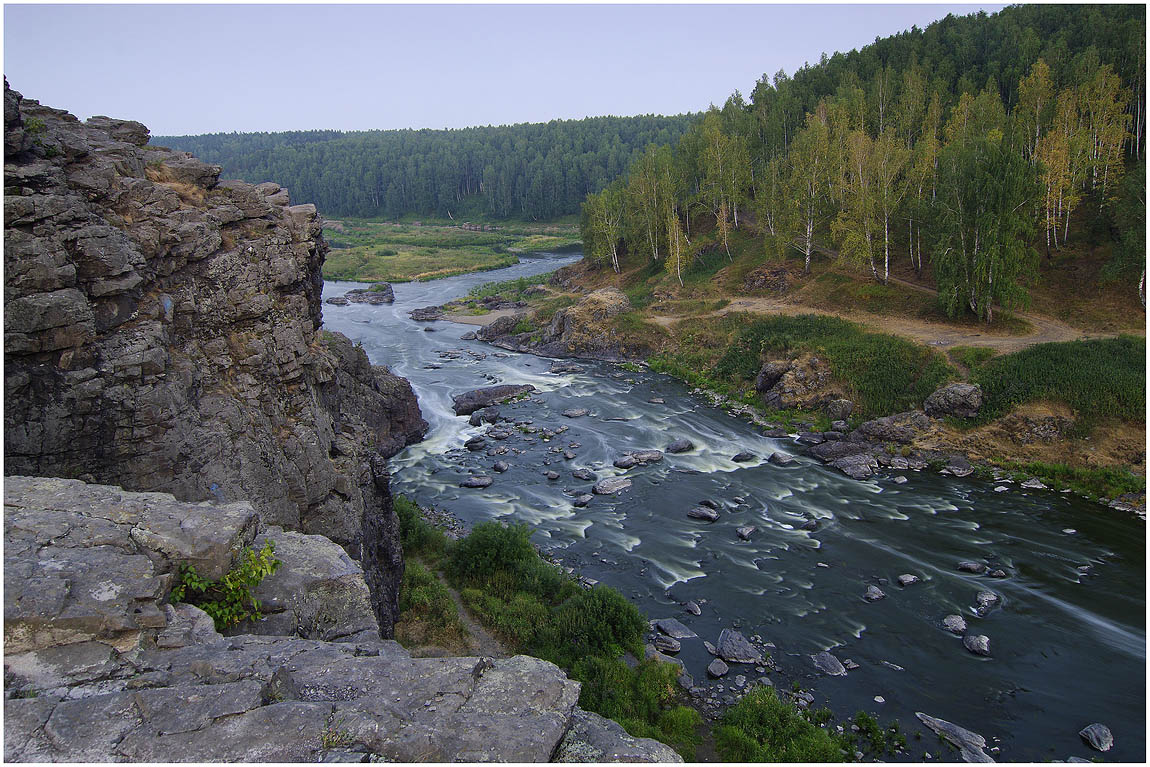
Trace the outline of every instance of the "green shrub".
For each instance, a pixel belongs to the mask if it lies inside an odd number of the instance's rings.
[[[531,333],[535,331],[536,327],[530,318],[525,316],[518,321],[512,330],[512,334],[515,335],[525,333]]]
[[[564,667],[573,667],[580,658],[591,656],[615,658],[628,651],[640,656],[643,635],[648,625],[639,610],[617,591],[606,586],[597,586],[590,590],[580,590],[554,609],[550,622],[539,632],[537,649],[542,656]]]
[[[831,762],[844,760],[844,753],[838,740],[828,732],[810,723],[791,705],[780,700],[772,688],[757,687],[735,705],[727,709],[714,730],[715,743],[718,754],[724,761],[747,762]]]
[[[201,578],[192,564],[181,563],[177,572],[176,584],[171,593],[171,602],[185,602],[198,606],[213,619],[217,630],[221,631],[248,619],[261,619],[260,604],[252,592],[266,576],[273,574],[282,564],[274,555],[274,542],[269,540],[258,553],[249,546],[240,555],[239,560],[220,580],[209,580]]]
[[[501,573],[514,577],[529,568],[538,556],[530,541],[530,530],[525,524],[517,523],[506,525],[493,520],[476,525],[468,536],[457,542],[453,548],[448,568],[453,576],[470,585],[485,584]]]
[[[972,380],[982,386],[985,404],[975,422],[984,423],[1004,415],[1016,406],[1037,400],[1051,400],[1065,403],[1077,413],[1079,433],[1085,434],[1102,418],[1111,417],[1130,422],[1146,423],[1146,362],[1145,339],[1128,336],[1110,339],[1038,344],[1022,351],[998,357],[987,362],[975,371]]]
[[[405,555],[410,556],[415,555],[423,557],[431,563],[436,563],[446,550],[447,540],[443,532],[426,521],[423,517],[419,507],[401,494],[393,499],[393,506],[399,519],[401,543]]]

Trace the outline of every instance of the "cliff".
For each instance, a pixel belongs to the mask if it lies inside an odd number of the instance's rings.
[[[96,117],[82,123],[69,114],[23,98],[5,84],[5,472],[79,478],[140,491],[164,491],[186,501],[249,501],[267,524],[308,533],[321,533],[343,545],[366,571],[380,628],[389,637],[396,612],[402,559],[384,459],[421,437],[426,428],[408,382],[375,365],[341,335],[321,332],[320,267],[327,249],[314,206],[289,204],[288,192],[275,185],[219,181],[220,169],[182,153],[148,145],[148,131],[141,123]]]

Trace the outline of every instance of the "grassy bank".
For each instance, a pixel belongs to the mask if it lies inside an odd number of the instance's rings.
[[[500,227],[493,231],[477,231],[456,226],[436,226],[411,223],[399,224],[354,220],[329,222],[324,234],[332,249],[322,269],[325,279],[341,280],[402,282],[435,279],[465,273],[503,268],[517,263],[519,254],[569,249],[579,246],[578,232],[560,227],[513,225]]]
[[[1122,336],[1110,339],[1039,344],[1022,351],[986,360],[973,366],[972,380],[983,387],[985,403],[975,423],[986,423],[1009,412],[1013,407],[1033,401],[1046,400],[1062,402],[1074,410],[1079,430],[1084,434],[1101,419],[1110,418],[1145,424],[1146,408],[1146,355],[1144,338]]]
[[[764,361],[811,353],[826,359],[836,380],[842,384],[860,416],[874,417],[918,407],[933,390],[956,374],[954,370],[939,353],[895,336],[865,332],[858,325],[834,317],[807,315],[793,317],[731,314],[716,318],[690,320],[680,325],[676,344],[652,361],[653,369],[680,377],[697,386],[714,389],[725,394],[753,401],[753,383]]]

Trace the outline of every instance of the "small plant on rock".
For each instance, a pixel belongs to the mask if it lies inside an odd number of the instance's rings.
[[[218,631],[234,626],[247,619],[258,619],[262,617],[259,602],[252,593],[264,578],[274,573],[282,564],[274,555],[274,542],[269,540],[258,553],[251,546],[243,551],[238,562],[220,580],[208,580],[199,575],[193,565],[181,562],[178,570],[176,584],[171,593],[171,602],[186,602],[200,608],[212,618]]]

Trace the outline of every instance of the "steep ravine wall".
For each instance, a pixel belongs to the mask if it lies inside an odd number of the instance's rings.
[[[148,145],[148,130],[140,123],[97,117],[82,123],[71,115],[24,98],[5,84],[5,454],[6,474],[72,477],[142,491],[165,491],[184,501],[250,502],[266,524],[328,536],[364,565],[383,636],[391,636],[402,570],[397,521],[391,506],[385,460],[427,430],[409,383],[372,364],[342,335],[321,332],[321,264],[327,249],[314,206],[289,204],[288,192],[275,185],[219,181],[220,169],[185,154]]]

